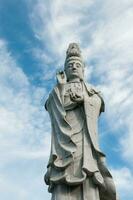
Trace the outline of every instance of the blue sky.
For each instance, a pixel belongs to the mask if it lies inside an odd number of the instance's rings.
[[[0,192],[2,200],[41,200],[43,199],[50,200],[50,194],[48,194],[46,185],[43,182],[43,176],[45,172],[50,150],[50,120],[43,106],[48,94],[56,82],[55,75],[57,70],[63,68],[65,56],[65,52],[70,42],[76,42],[80,44],[85,62],[86,66],[85,76],[86,80],[100,89],[104,97],[106,106],[106,112],[102,114],[99,123],[100,142],[102,150],[106,153],[108,166],[112,172],[119,194],[121,200],[132,200],[133,196],[133,136],[132,132],[133,128],[133,110],[132,106],[133,98],[133,58],[132,54],[133,50],[133,0],[123,0],[119,1],[113,0],[69,0],[65,1],[61,0],[0,0],[0,89],[1,93],[0,98],[0,162]]]

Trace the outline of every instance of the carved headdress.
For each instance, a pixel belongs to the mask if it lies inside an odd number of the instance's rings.
[[[83,62],[80,49],[77,43],[70,43],[68,48],[66,54],[65,67],[68,61],[69,63],[69,61],[74,59],[75,60],[76,59],[80,61],[82,64]]]

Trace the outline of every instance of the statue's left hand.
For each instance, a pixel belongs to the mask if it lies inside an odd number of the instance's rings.
[[[71,88],[70,91],[69,90],[71,100],[75,102],[80,102],[78,103],[83,102],[83,95],[79,94],[75,92],[72,92]]]

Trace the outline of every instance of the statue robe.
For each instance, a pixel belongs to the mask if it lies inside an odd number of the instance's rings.
[[[49,113],[51,120],[52,133],[51,138],[51,151],[49,161],[47,166],[48,170],[45,176],[45,181],[49,186],[49,190],[52,194],[52,200],[69,200],[69,195],[71,196],[70,200],[116,200],[116,193],[115,188],[112,177],[110,173],[105,165],[105,155],[101,151],[99,147],[98,138],[98,132],[97,127],[99,114],[104,111],[104,104],[103,100],[98,91],[82,81],[82,86],[84,98],[83,103],[75,105],[75,103],[71,103],[67,105],[64,101],[65,92],[65,84],[58,84],[53,90],[50,94],[48,99],[46,103],[46,108]],[[97,171],[100,176],[95,177],[95,182],[94,179],[94,175]]]

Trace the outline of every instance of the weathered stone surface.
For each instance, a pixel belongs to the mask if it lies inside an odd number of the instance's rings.
[[[49,113],[51,121],[51,127],[52,131],[51,140],[51,151],[49,161],[47,167],[47,172],[45,175],[45,183],[49,186],[49,190],[52,194],[52,200],[116,200],[116,193],[114,183],[112,177],[105,164],[105,156],[99,147],[97,122],[101,112],[104,112],[104,101],[100,94],[100,92],[92,86],[88,84],[84,81],[84,65],[79,47],[76,43],[71,43],[67,51],[66,56],[64,71],[57,73],[57,85],[53,89],[48,98],[45,105],[46,109]]]

